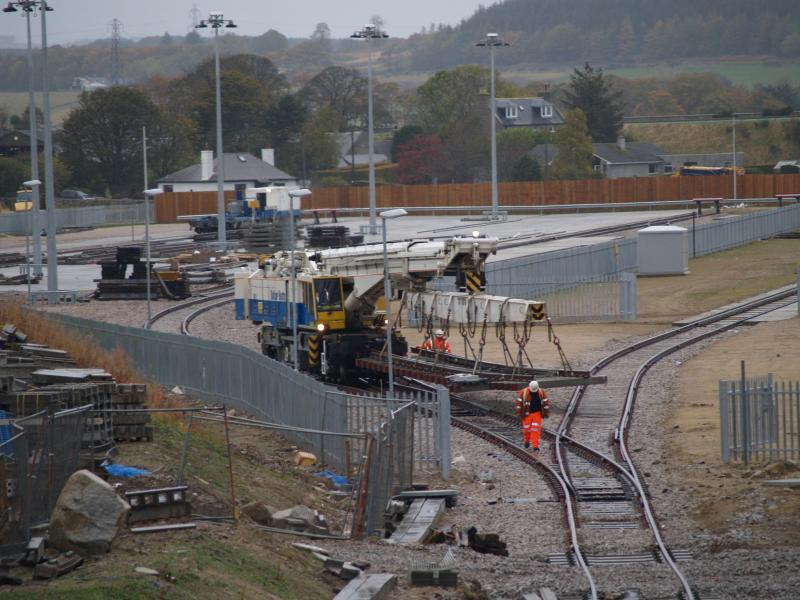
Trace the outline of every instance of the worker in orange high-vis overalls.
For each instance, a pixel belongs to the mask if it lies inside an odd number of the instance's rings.
[[[440,352],[452,353],[451,347],[444,334],[443,329],[437,329],[435,332],[435,336],[433,339],[429,338],[426,340],[422,347],[425,350]]]
[[[522,419],[523,439],[525,448],[533,446],[533,452],[538,452],[541,432],[543,413],[548,414],[549,410],[549,403],[546,392],[540,388],[538,382],[533,380],[526,387],[519,391],[516,401],[517,412]]]

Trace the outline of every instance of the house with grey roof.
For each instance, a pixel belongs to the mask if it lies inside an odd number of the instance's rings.
[[[296,178],[275,167],[274,162],[274,151],[270,149],[263,149],[261,159],[249,153],[224,153],[224,189],[232,191],[244,191],[248,188],[275,186],[297,186]],[[166,192],[217,191],[217,163],[212,150],[201,151],[200,163],[185,168],[165,176],[157,181],[159,188]]]
[[[564,123],[564,117],[555,105],[544,98],[538,97],[531,98],[495,98],[495,108],[498,120],[504,128],[524,127],[536,130],[552,130]]]
[[[369,155],[368,136],[367,132],[357,131],[341,132],[334,134],[339,151],[339,156],[337,168],[343,169],[363,167],[369,165]],[[375,164],[390,162],[392,140],[377,140],[373,142]]]
[[[606,178],[641,177],[656,175],[661,175],[672,172],[671,165],[662,157],[667,155],[665,151],[653,144],[640,142],[628,142],[621,136],[616,143],[592,143],[593,169],[603,174]],[[543,166],[551,167],[554,159],[558,153],[558,146],[551,144],[536,145],[529,155],[535,159]]]

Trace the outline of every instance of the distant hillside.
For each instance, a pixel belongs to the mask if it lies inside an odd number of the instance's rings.
[[[766,3],[747,0],[674,0],[670,2],[646,0],[508,0],[478,11],[455,27],[440,27],[438,31],[415,35],[409,40],[410,68],[417,70],[441,69],[468,62],[485,61],[486,49],[473,46],[488,32],[498,32],[513,45],[496,51],[497,65],[526,64],[571,64],[589,61],[596,64],[631,65],[643,62],[737,55],[766,56],[800,58],[800,3],[795,0],[770,0]]]

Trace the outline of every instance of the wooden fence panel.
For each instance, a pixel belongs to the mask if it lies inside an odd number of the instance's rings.
[[[682,200],[711,197],[733,198],[732,176],[705,176],[661,177],[616,179],[592,179],[569,181],[505,182],[498,185],[498,198],[501,206],[636,202]],[[488,182],[428,185],[380,185],[376,191],[376,205],[379,210],[389,207],[418,207],[431,206],[452,207],[491,206],[491,187]],[[198,192],[164,193],[156,198],[156,222],[175,222],[178,215],[209,214],[217,212],[216,191]],[[737,197],[742,198],[768,198],[780,193],[800,193],[800,174],[759,174],[738,176],[737,181]],[[315,187],[312,196],[302,199],[303,209],[326,209],[369,208],[369,191],[367,186],[346,187]],[[235,199],[235,192],[226,192],[226,200]]]

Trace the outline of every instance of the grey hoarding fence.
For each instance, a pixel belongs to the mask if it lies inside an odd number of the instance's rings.
[[[770,374],[764,377],[719,382],[721,455],[723,463],[741,459],[746,465],[753,461],[768,461],[800,458],[800,382],[776,382]]]
[[[93,405],[87,405],[54,413],[42,412],[14,421],[12,427],[13,437],[0,446],[0,556],[17,553],[23,550],[28,541],[31,525],[48,521],[60,493],[70,476],[79,466],[81,447],[87,417]]]
[[[131,201],[124,204],[101,206],[85,206],[70,208],[56,208],[56,228],[69,227],[88,227],[102,225],[121,225],[145,221],[145,206],[143,202],[137,201]],[[30,231],[31,225],[29,212],[20,212],[18,213],[6,213],[0,214],[0,233],[17,234],[23,235]],[[44,224],[44,211],[41,211],[40,223]],[[154,218],[154,208],[150,206],[151,218]]]
[[[416,465],[424,470],[437,469],[445,478],[449,467],[449,397],[446,392],[432,394],[403,392],[393,402],[376,395],[341,392],[245,347],[235,344],[117,325],[62,315],[51,315],[66,326],[93,337],[101,346],[111,351],[120,348],[131,358],[141,374],[165,386],[179,386],[193,395],[211,402],[228,405],[261,419],[311,431],[285,431],[285,436],[320,457],[335,470],[344,474],[354,459],[344,436],[324,436],[317,432],[352,433],[374,431],[394,402],[414,400],[418,412],[426,417],[417,420],[418,439],[426,440],[425,446],[417,449]]]

